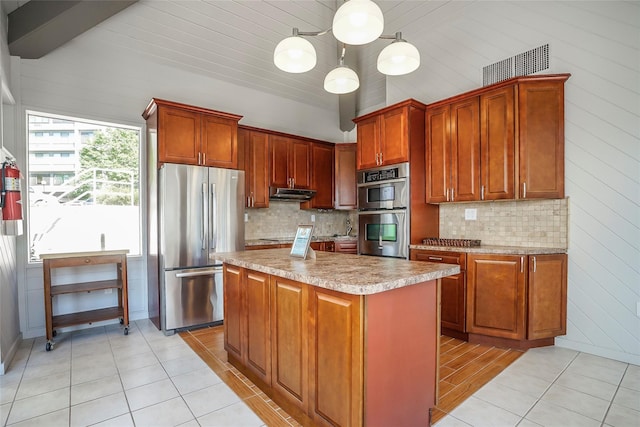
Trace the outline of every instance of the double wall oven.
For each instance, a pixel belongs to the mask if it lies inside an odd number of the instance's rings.
[[[358,222],[359,254],[403,258],[408,259],[409,225],[408,221],[410,196],[409,189],[409,163],[403,163],[395,165],[359,171],[358,176]]]

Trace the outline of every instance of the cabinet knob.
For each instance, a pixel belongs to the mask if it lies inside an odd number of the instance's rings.
[[[89,258],[85,258],[84,261],[86,263],[91,263],[91,260]]]

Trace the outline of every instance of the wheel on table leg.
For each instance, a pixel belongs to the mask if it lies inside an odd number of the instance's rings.
[[[52,350],[52,344],[51,342],[47,342],[45,346],[45,349],[47,352]]]
[[[124,329],[124,335],[128,335],[129,333],[129,329],[130,328],[126,327]]]
[[[122,318],[120,318],[119,321],[122,326],[124,323],[124,319]]]

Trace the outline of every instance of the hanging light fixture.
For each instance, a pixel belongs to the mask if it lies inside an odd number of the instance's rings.
[[[341,5],[334,16],[332,30],[335,37],[340,41],[346,44],[355,45],[361,45],[369,43],[375,40],[382,34],[384,26],[384,19],[381,9],[374,3],[370,0],[350,0]]]
[[[345,46],[343,45],[342,53],[339,62],[339,66],[328,73],[325,78],[324,83],[324,89],[328,92],[335,94],[346,94],[355,91],[359,86],[359,79],[356,72],[344,65]]]
[[[393,35],[382,35],[384,20],[381,9],[372,0],[349,0],[339,7],[333,19],[333,27],[323,31],[313,32],[300,32],[297,28],[293,28],[293,35],[281,41],[276,47],[274,53],[274,64],[283,71],[293,73],[302,73],[313,69],[316,64],[316,52],[312,44],[302,36],[320,36],[332,31],[337,40],[344,44],[355,45],[367,44],[377,39],[389,39],[394,41],[383,49],[378,56],[377,69],[383,74],[396,76],[410,73],[420,66],[420,55],[417,49],[411,44],[402,39],[402,35],[399,31]],[[324,89],[331,93],[342,94],[351,92],[359,88],[359,80],[357,74],[351,69],[344,65],[345,46],[344,45],[338,67],[329,72],[325,78]]]
[[[276,47],[274,53],[274,64],[281,70],[292,73],[302,73],[310,70],[314,68],[316,64],[316,52],[313,46],[310,42],[299,35],[298,28],[294,28],[292,36],[281,41]]]
[[[397,32],[395,36],[395,40],[381,51],[377,60],[377,67],[378,71],[386,75],[394,75],[394,76],[407,74],[417,69],[420,64],[420,54],[416,47],[402,39],[401,32]]]

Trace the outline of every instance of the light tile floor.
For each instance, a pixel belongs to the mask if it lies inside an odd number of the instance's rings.
[[[178,335],[166,337],[147,320],[131,323],[129,336],[124,336],[119,325],[94,328],[58,336],[53,352],[44,352],[44,338],[24,341],[7,373],[0,377],[0,426],[180,426],[221,426],[256,427],[265,425],[242,401],[189,347]],[[557,347],[548,347],[528,351],[499,375],[437,423],[437,427],[462,426],[607,426],[628,427],[640,425],[640,367]]]
[[[513,426],[528,427],[539,426],[560,427],[577,426],[581,427],[598,426],[632,427],[640,426],[640,367],[559,347],[546,347],[529,350],[501,373],[434,425],[438,427],[485,426]]]

